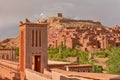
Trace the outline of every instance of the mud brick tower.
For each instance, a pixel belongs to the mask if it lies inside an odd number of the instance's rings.
[[[32,69],[39,72],[43,73],[45,71],[43,70],[47,68],[47,24],[45,23],[31,23],[27,18],[25,22],[26,23],[20,22],[20,72],[22,77],[20,78],[24,77],[25,73],[25,68]]]

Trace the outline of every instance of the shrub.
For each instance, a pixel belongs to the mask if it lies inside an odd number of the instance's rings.
[[[120,47],[115,47],[110,50],[112,51],[109,51],[109,58],[107,62],[107,68],[108,68],[107,72],[113,74],[120,74],[120,61],[119,63],[120,59]]]
[[[16,56],[19,56],[19,47],[16,47],[15,50]]]
[[[97,56],[97,57],[102,58],[108,57],[108,53],[105,51],[101,51],[93,53]]]
[[[65,58],[72,57],[79,57],[79,60],[77,60],[78,65],[80,63],[85,64],[89,63],[88,56],[88,52],[84,52],[80,50],[79,50],[78,46],[72,49],[64,46],[63,45],[58,47],[53,49],[54,48],[49,48],[48,51],[48,58],[52,60],[55,60],[62,61],[60,60],[64,61],[67,59]]]
[[[102,66],[94,65],[93,64],[92,70],[93,72],[98,73],[102,73],[103,69]]]

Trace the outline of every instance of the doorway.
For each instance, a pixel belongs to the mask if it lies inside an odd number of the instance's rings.
[[[41,72],[41,56],[40,55],[36,55],[35,57],[34,55],[34,70],[38,72]]]

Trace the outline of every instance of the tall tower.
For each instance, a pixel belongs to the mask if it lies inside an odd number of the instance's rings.
[[[42,24],[40,23],[31,23],[27,18],[25,22],[26,23],[20,22],[20,70],[22,75],[22,72],[24,76],[25,68],[32,69],[39,72],[43,73],[44,69],[47,68],[47,24],[43,23]]]

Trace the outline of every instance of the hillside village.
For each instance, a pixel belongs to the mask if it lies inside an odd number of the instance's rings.
[[[38,21],[34,23],[27,19],[25,19],[25,22],[20,21],[19,28],[20,32],[16,38],[9,38],[5,39],[0,42],[0,79],[3,80],[56,80],[120,80],[119,71],[119,67],[117,70],[118,64],[119,66],[118,60],[120,59],[119,56],[119,52],[120,48],[116,46],[120,46],[120,27],[116,25],[116,26],[111,28],[109,27],[103,26],[99,21],[85,20],[75,20],[63,17],[61,12],[55,17],[51,17],[47,19],[39,20]],[[50,58],[55,58],[57,57],[57,62],[53,59],[50,60]],[[117,47],[112,47],[108,49],[109,45],[115,46]],[[64,61],[66,58],[66,61],[68,57],[69,58],[68,62]],[[72,58],[76,59],[74,60],[76,61],[71,62]],[[92,53],[96,52],[97,50],[98,52],[93,55]],[[65,62],[58,62],[61,61],[60,58],[61,59]],[[108,74],[112,72],[114,74]],[[104,51],[102,52],[98,53],[100,52],[99,51]],[[103,55],[101,58],[101,54]],[[53,60],[55,61],[50,61]]]
[[[47,19],[38,20],[37,23],[47,23],[48,25],[48,47],[55,48],[61,45],[64,45],[68,47],[73,48],[76,46],[79,46],[81,50],[86,51],[93,52],[98,51],[102,49],[106,49],[108,46],[109,45],[116,46],[120,46],[120,26],[117,25],[111,28],[112,27],[107,27],[102,25],[99,21],[85,20],[75,20],[67,18],[64,18],[62,15],[62,13],[57,13],[59,14],[55,17],[51,17]],[[8,38],[0,42],[1,44],[1,48],[12,48],[19,47],[19,36],[15,38]]]

